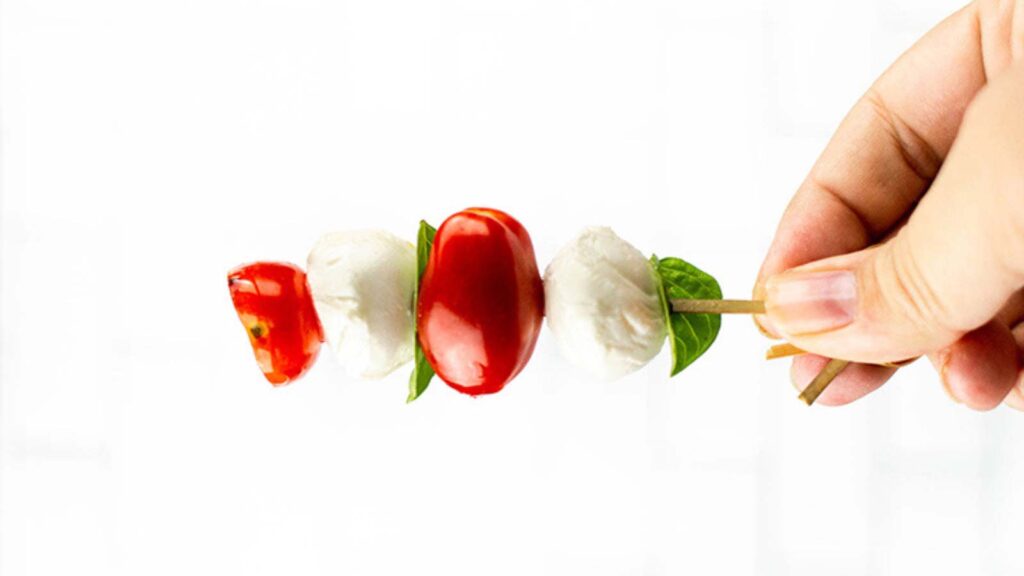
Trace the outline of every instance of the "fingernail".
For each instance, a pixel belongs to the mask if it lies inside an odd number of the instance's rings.
[[[953,392],[948,379],[949,366],[951,362],[951,354],[948,349],[939,352],[939,376],[942,387],[947,396],[955,403],[960,404],[961,402]]]
[[[782,337],[773,326],[766,314],[755,314],[752,317],[756,327],[763,336],[772,339],[779,339]],[[752,292],[752,299],[759,300],[763,301],[765,297],[765,282],[759,279],[756,284]]]
[[[1004,401],[1004,403],[1015,410],[1024,411],[1024,396],[1021,391],[1021,384],[1019,381],[1016,386],[1011,391]]]
[[[774,329],[787,336],[816,333],[838,329],[852,322],[856,312],[857,297],[855,276],[849,271],[828,271],[824,272],[789,272],[770,278],[766,285],[766,308]]]
[[[884,367],[891,368],[901,368],[906,366],[916,361],[920,357],[913,357],[901,361],[883,362],[879,363],[879,365]]]
[[[770,319],[764,314],[759,314],[753,316],[755,325],[762,335],[768,338],[777,340],[782,338],[777,329],[775,329]]]

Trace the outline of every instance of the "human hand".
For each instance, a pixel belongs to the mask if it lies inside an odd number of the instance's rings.
[[[757,319],[766,331],[822,356],[808,355],[794,360],[793,381],[802,390],[830,356],[854,361],[819,398],[819,403],[836,406],[856,400],[881,386],[896,369],[877,365],[928,354],[951,398],[976,409],[990,409],[1002,402],[1024,410],[1021,359],[1024,347],[1024,73],[1024,1],[977,0],[939,24],[886,71],[851,110],[787,208],[759,275],[754,296],[766,300],[767,314]]]

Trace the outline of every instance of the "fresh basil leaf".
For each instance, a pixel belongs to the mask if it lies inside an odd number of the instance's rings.
[[[670,376],[674,376],[683,370],[708,350],[716,338],[721,327],[721,316],[717,314],[684,314],[671,311],[670,299],[722,299],[722,293],[718,282],[710,275],[681,259],[669,257],[660,259],[656,256],[652,256],[651,263],[655,268],[660,286],[659,292],[663,311],[668,329],[673,361]]]
[[[431,380],[435,374],[433,368],[427,360],[421,346],[417,340],[415,347],[415,353],[413,370],[410,376],[409,387],[409,394],[407,398],[407,403],[414,401],[426,390]]]
[[[425,221],[421,220],[419,227],[417,239],[417,255],[418,277],[421,278],[425,270],[436,233],[436,229]],[[417,284],[417,294],[419,286]]]
[[[409,394],[407,398],[407,403],[416,400],[427,388],[435,373],[424,353],[418,337],[418,332],[414,335],[415,340],[414,365],[409,381]],[[421,220],[417,237],[417,265],[418,273],[416,290],[414,296],[413,306],[414,316],[417,314],[419,285],[426,267],[437,230],[426,222]]]

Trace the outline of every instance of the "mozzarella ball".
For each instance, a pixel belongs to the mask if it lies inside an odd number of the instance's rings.
[[[334,232],[321,237],[310,253],[307,262],[307,275],[316,309],[328,345],[350,376],[367,379],[381,378],[413,358],[415,333],[414,296],[418,280],[415,246],[389,233],[378,230]]]
[[[667,331],[654,267],[642,253],[606,227],[592,227],[584,230],[558,253],[546,270],[544,279],[547,323],[563,355],[573,364],[604,380],[612,380],[639,369],[659,353],[666,338]]]

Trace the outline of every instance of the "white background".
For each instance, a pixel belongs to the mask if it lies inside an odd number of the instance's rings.
[[[903,370],[889,386],[849,408],[806,408],[795,399],[784,364],[761,361],[766,344],[746,318],[727,318],[715,348],[679,378],[667,380],[667,350],[643,371],[613,384],[594,383],[564,363],[545,332],[525,373],[497,396],[472,400],[438,382],[414,405],[404,404],[407,369],[379,382],[352,382],[326,353],[305,380],[274,390],[262,379],[228,298],[224,272],[254,258],[302,261],[319,234],[336,229],[380,226],[412,240],[419,218],[436,223],[469,204],[495,206],[515,214],[532,232],[541,266],[584,224],[606,224],[646,252],[682,256],[716,274],[729,296],[745,297],[783,207],[846,110],[874,77],[918,36],[958,6],[952,1],[599,2],[542,0],[278,1],[1,0],[0,69],[3,139],[0,208],[0,575],[87,574],[448,574],[1018,574],[1022,572],[1024,416],[1005,409],[978,415],[948,401],[925,363]]]

